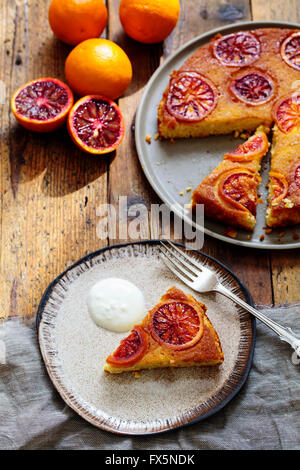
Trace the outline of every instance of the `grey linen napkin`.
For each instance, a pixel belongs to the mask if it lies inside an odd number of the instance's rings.
[[[33,322],[27,323],[20,319],[13,318],[4,322],[0,328],[0,449],[103,449],[120,450],[149,449],[153,450],[182,449],[188,450],[203,449],[300,449],[300,364],[296,365],[289,346],[281,342],[264,326],[258,323],[256,346],[253,365],[246,384],[237,396],[220,412],[204,421],[184,428],[159,435],[144,437],[129,437],[115,435],[95,428],[86,422],[66,406],[50,382],[41,359],[37,341],[37,335]],[[265,314],[299,332],[300,303],[271,309],[264,309]]]

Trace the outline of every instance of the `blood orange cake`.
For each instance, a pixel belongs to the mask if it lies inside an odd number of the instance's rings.
[[[143,369],[148,369],[172,367],[213,366],[220,365],[224,361],[224,356],[219,338],[206,314],[206,308],[204,304],[198,301],[191,295],[187,295],[176,287],[172,287],[162,297],[157,305],[149,312],[141,323],[133,328],[128,337],[122,340],[115,352],[106,359],[105,370],[111,373],[119,373],[127,371],[137,371]]]
[[[228,134],[234,131],[254,130],[260,125],[271,128],[272,120],[272,105],[277,98],[290,92],[293,83],[300,78],[300,32],[289,29],[269,28],[236,32],[224,36],[218,35],[207,44],[202,46],[186,60],[179,70],[173,72],[158,109],[158,130],[161,138],[177,138],[200,137],[219,134]]]
[[[267,225],[270,227],[278,227],[296,224],[300,222],[300,92],[296,91],[280,99],[274,104],[273,114],[275,122],[273,133],[271,155],[271,170],[269,174],[269,196],[267,214]]]
[[[234,151],[230,153],[225,154],[223,159],[220,163],[199,185],[194,191],[192,197],[192,208],[197,204],[205,204],[205,216],[211,219],[221,221],[231,226],[243,228],[250,231],[254,229],[256,218],[256,210],[258,199],[257,194],[258,186],[261,180],[259,173],[262,158],[268,152],[269,144],[266,134],[263,130],[258,129],[256,133]]]

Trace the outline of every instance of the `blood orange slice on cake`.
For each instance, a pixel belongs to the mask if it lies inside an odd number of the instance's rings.
[[[258,58],[260,51],[260,44],[254,35],[249,32],[237,32],[225,36],[219,39],[214,42],[214,56],[224,65],[234,67],[242,67],[253,63]]]
[[[283,43],[281,47],[281,55],[283,59],[288,65],[297,70],[300,71],[300,32],[296,32],[287,37],[286,39]]]
[[[179,120],[189,122],[200,121],[210,114],[216,105],[217,96],[214,87],[210,81],[196,72],[181,72],[181,73],[174,75],[171,81],[168,94],[167,103],[168,111]]]

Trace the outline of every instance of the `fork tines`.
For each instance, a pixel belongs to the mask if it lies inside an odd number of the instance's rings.
[[[160,247],[161,255],[160,255],[162,259],[169,268],[175,274],[184,282],[188,284],[189,281],[194,281],[206,268],[195,260],[195,259],[188,255],[181,249],[176,246],[172,242],[168,241],[168,245],[162,241]]]

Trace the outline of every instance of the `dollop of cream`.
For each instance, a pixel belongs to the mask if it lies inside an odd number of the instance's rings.
[[[114,332],[125,332],[129,330],[144,317],[146,312],[143,294],[140,289],[131,282],[124,279],[116,278],[107,278],[96,283],[89,291],[87,297],[87,305],[90,316],[97,325]]]

